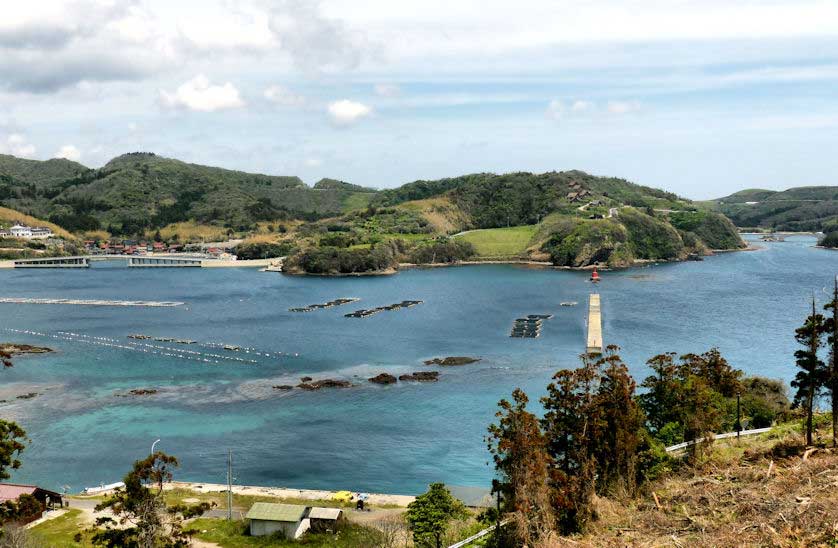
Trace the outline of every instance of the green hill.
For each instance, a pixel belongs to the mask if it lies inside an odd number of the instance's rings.
[[[711,206],[731,219],[737,226],[770,229],[785,231],[829,231],[838,228],[838,187],[798,187],[782,191],[775,191],[754,189],[742,191],[710,202]]]
[[[558,265],[585,266],[598,261],[621,267],[639,260],[676,260],[712,249],[731,249],[743,245],[731,224],[721,215],[700,208],[674,194],[616,178],[598,177],[579,171],[499,174],[481,173],[430,181],[416,181],[394,189],[379,191],[334,179],[322,179],[310,188],[297,177],[263,175],[187,163],[146,153],[130,153],[115,158],[98,170],[63,160],[41,162],[2,156],[0,166],[0,203],[53,222],[73,232],[104,230],[117,235],[147,235],[152,231],[170,234],[202,233],[247,235],[256,232],[309,254],[304,264],[318,265],[319,270],[330,271],[337,260],[346,263],[338,270],[355,270],[383,262],[381,256],[368,260],[378,243],[401,242],[387,248],[386,261],[428,262],[460,260],[469,257],[553,260]],[[443,239],[457,232],[480,230],[451,243]]]
[[[357,194],[363,194],[350,185],[326,183],[315,189],[308,187],[297,177],[262,175],[192,164],[147,153],[130,153],[113,159],[100,169],[92,170],[71,162],[57,161],[39,162],[12,158],[0,164],[0,201],[18,209],[48,219],[73,231],[103,228],[118,234],[131,234],[184,221],[194,221],[200,224],[216,224],[236,230],[250,230],[260,221],[311,219],[340,214]]]
[[[460,260],[466,252],[470,258],[486,259],[549,260],[557,265],[579,267],[600,263],[625,267],[639,261],[682,260],[693,254],[703,255],[714,249],[735,249],[744,246],[732,223],[720,214],[704,209],[671,193],[634,184],[621,179],[596,177],[579,171],[545,173],[475,174],[432,181],[418,181],[376,194],[367,210],[307,225],[300,230],[302,247],[359,249],[374,246],[385,240],[402,241],[394,255],[408,262],[422,262],[421,258]],[[452,235],[465,246],[423,252],[424,247],[439,245],[440,236]],[[325,261],[338,256],[333,253]]]

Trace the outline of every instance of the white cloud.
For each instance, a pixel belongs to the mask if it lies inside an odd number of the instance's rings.
[[[565,106],[561,101],[557,100],[551,100],[549,103],[545,112],[545,116],[550,119],[555,121],[559,121],[563,118],[565,111]]]
[[[592,110],[596,107],[593,102],[584,100],[576,100],[571,107],[572,112],[584,112]]]
[[[382,83],[374,85],[374,91],[376,95],[383,97],[396,97],[400,95],[402,91],[400,86],[393,84],[389,84]]]
[[[263,96],[270,101],[281,106],[298,107],[305,105],[307,101],[305,96],[294,92],[286,87],[279,85],[272,85],[263,91]]]
[[[36,147],[32,144],[22,135],[17,133],[14,133],[7,136],[6,140],[0,140],[0,153],[26,158],[31,158],[35,155]]]
[[[304,164],[306,167],[313,168],[319,167],[322,165],[322,161],[318,158],[315,158],[311,157],[304,160]]]
[[[67,144],[62,146],[53,156],[55,158],[62,158],[74,161],[78,161],[81,157],[81,153],[79,149],[75,146],[71,144]]]
[[[199,75],[179,86],[175,92],[171,93],[160,90],[160,100],[163,105],[172,108],[182,108],[195,111],[208,112],[241,107],[245,104],[240,95],[239,91],[232,83],[228,82],[222,85],[214,85],[203,75]]]
[[[330,103],[327,110],[334,124],[340,126],[347,126],[353,124],[372,113],[372,109],[368,106],[361,103],[345,99]]]
[[[641,108],[640,103],[636,101],[608,101],[607,108],[610,113],[619,115],[626,114],[637,111]]]

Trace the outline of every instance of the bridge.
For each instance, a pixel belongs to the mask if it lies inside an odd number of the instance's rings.
[[[181,267],[200,267],[204,266],[205,259],[198,257],[152,256],[100,255],[88,255],[82,256],[19,259],[13,260],[11,266],[15,268],[89,268],[92,261],[116,260],[126,260],[129,267]]]
[[[599,294],[594,293],[590,295],[587,326],[587,334],[586,353],[591,354],[602,354],[603,350],[602,328],[601,319],[601,303]]]

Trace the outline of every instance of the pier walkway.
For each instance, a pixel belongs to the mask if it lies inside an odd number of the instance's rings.
[[[593,354],[602,354],[603,350],[602,328],[601,319],[601,303],[599,294],[594,293],[589,296],[589,305],[587,327],[587,334],[586,353]]]
[[[232,260],[224,260],[197,256],[167,255],[85,255],[84,256],[31,258],[6,261],[0,261],[0,268],[89,268],[93,261],[119,260],[126,261],[128,267],[135,268],[174,268],[243,267],[267,267],[278,259]]]

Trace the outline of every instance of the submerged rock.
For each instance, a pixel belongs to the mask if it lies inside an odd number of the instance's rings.
[[[39,393],[35,392],[29,392],[31,393],[23,394],[16,396],[16,399],[22,400],[27,399],[31,399],[39,395]]]
[[[436,358],[424,361],[425,365],[454,366],[460,366],[469,364],[479,362],[481,358],[476,358],[465,356],[450,356],[443,358]]]
[[[322,388],[346,388],[352,386],[351,382],[343,380],[326,379],[310,382],[304,382],[296,386],[301,389],[311,391],[318,390]]]
[[[271,388],[278,390],[292,390],[294,387],[291,385],[275,385]]]
[[[301,382],[309,382],[313,380],[312,377],[306,376],[300,378]]]
[[[436,371],[423,371],[421,372],[415,372],[411,374],[405,374],[398,377],[399,380],[404,381],[434,382],[438,381],[440,373]]]
[[[367,380],[372,383],[387,385],[397,383],[397,378],[393,375],[386,373],[382,373],[378,375]]]
[[[131,389],[128,394],[136,396],[151,395],[158,393],[158,389],[147,389],[144,388],[140,389]]]

